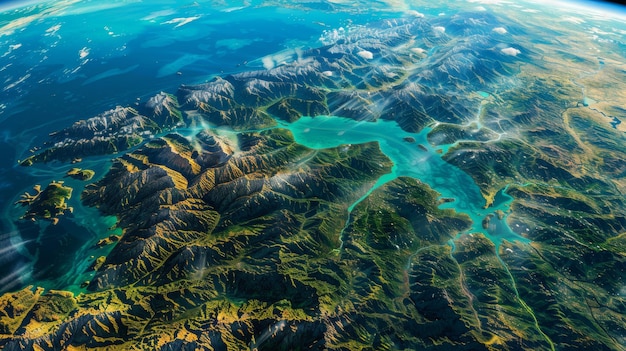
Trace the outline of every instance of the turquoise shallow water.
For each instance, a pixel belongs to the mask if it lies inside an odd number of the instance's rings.
[[[343,33],[354,29],[354,53],[338,61],[351,71],[323,70],[322,88],[328,109],[313,108],[318,101],[314,89],[278,89],[281,98],[294,91],[297,99],[270,102],[259,110],[271,113],[280,101],[301,110],[348,116],[365,112],[386,112],[393,100],[413,106],[412,96],[426,107],[412,115],[422,121],[425,115],[439,122],[419,133],[405,133],[394,121],[361,122],[336,116],[305,117],[292,124],[275,121],[293,133],[297,142],[311,148],[350,148],[359,143],[375,142],[394,164],[389,173],[358,187],[363,197],[341,207],[346,229],[360,214],[354,211],[364,199],[398,177],[412,177],[428,185],[445,198],[440,207],[466,214],[473,222],[472,227],[442,245],[400,247],[390,258],[373,256],[381,250],[369,243],[359,252],[342,252],[331,260],[304,232],[284,243],[269,230],[240,231],[217,247],[204,247],[203,240],[190,249],[174,252],[152,277],[175,283],[127,292],[113,274],[102,278],[123,301],[107,307],[106,293],[79,297],[80,311],[57,311],[59,298],[39,299],[39,306],[30,310],[10,308],[24,301],[9,301],[8,314],[18,313],[8,338],[0,338],[0,348],[30,348],[30,340],[50,348],[81,344],[155,349],[162,342],[176,339],[164,349],[199,348],[191,341],[197,337],[214,348],[236,339],[240,349],[319,348],[495,348],[558,349],[563,347],[619,350],[626,342],[620,311],[626,286],[619,239],[624,231],[623,213],[608,205],[622,193],[611,186],[601,190],[619,171],[621,157],[609,158],[619,143],[594,125],[570,143],[559,119],[562,108],[603,109],[619,96],[602,92],[601,81],[607,79],[607,90],[618,86],[625,48],[623,22],[602,20],[586,13],[546,11],[539,5],[521,1],[506,7],[496,1],[461,2],[330,0],[127,1],[56,0],[59,7],[41,17],[36,9],[9,15],[30,22],[13,28],[0,16],[0,144],[0,294],[30,285],[82,293],[81,285],[95,274],[87,269],[97,257],[107,255],[114,246],[96,247],[98,240],[122,231],[114,228],[115,220],[81,204],[80,194],[88,182],[64,179],[75,191],[68,203],[75,211],[62,216],[58,224],[17,220],[25,209],[13,205],[20,193],[61,178],[72,165],[52,162],[27,168],[15,165],[46,140],[48,133],[120,105],[138,106],[160,91],[175,93],[180,84],[194,84],[235,73],[261,69],[261,76],[274,77],[263,70],[295,59],[305,49],[329,44],[323,37],[337,35],[336,42],[326,59],[343,50]],[[504,185],[489,209],[471,177],[442,159],[442,154],[459,144],[439,145],[438,139],[462,137],[500,141],[480,128],[527,143],[522,147],[513,142],[517,156],[534,155],[551,164],[550,155],[568,155],[569,147],[588,143],[593,150],[607,149],[581,165],[585,179],[571,179],[577,196],[569,186],[569,173],[531,161],[517,163],[521,184],[511,185],[510,193],[530,183],[508,219],[524,227],[518,236],[496,213],[509,213],[513,200]],[[96,170],[95,182],[107,172],[115,155],[87,157],[77,166]],[[414,33],[395,32],[395,25],[423,16],[423,28]],[[473,255],[464,249],[486,241],[481,233],[497,247]],[[377,51],[375,38],[404,38]],[[618,110],[605,116],[616,129],[623,119]],[[572,114],[570,132],[588,124],[576,122],[588,114]],[[308,213],[294,218],[304,226],[317,222]],[[197,131],[192,123],[177,131],[191,137]],[[253,101],[236,86],[239,105]],[[333,233],[348,243],[351,229]],[[512,67],[492,74],[499,61]],[[395,112],[380,118],[404,118],[412,116]],[[464,123],[452,134],[446,123]],[[502,151],[512,143],[502,143],[490,151]],[[326,65],[304,55],[300,61]],[[368,95],[368,104],[351,103]],[[594,69],[594,54],[600,59],[600,69]],[[531,248],[524,234],[537,240]],[[280,218],[272,213],[264,223]],[[552,191],[559,182],[565,191]],[[581,76],[569,67],[583,68]],[[235,131],[223,133],[237,140]],[[572,162],[588,159],[577,155]]]
[[[88,269],[95,258],[109,253],[113,246],[98,248],[95,243],[110,235],[121,235],[121,229],[115,229],[116,217],[101,216],[98,209],[83,206],[80,200],[80,195],[87,182],[64,177],[66,171],[75,166],[94,170],[97,176],[89,182],[95,181],[106,173],[111,165],[109,156],[85,159],[80,165],[58,164],[41,165],[31,169],[30,177],[26,179],[31,181],[30,185],[39,184],[44,188],[50,180],[60,180],[73,189],[72,196],[66,203],[74,210],[60,217],[60,222],[56,226],[46,221],[33,222],[15,220],[23,214],[25,209],[20,206],[6,206],[2,217],[10,231],[1,238],[2,253],[7,255],[2,268],[8,272],[0,279],[3,289],[10,290],[26,284],[34,284],[51,289],[63,289],[79,292],[81,283],[92,278],[94,272]],[[27,188],[27,192],[34,193],[33,189]]]
[[[367,22],[383,16],[398,16],[394,13],[353,15],[348,18],[344,14],[320,10],[300,10],[296,8],[256,7],[256,2],[233,1],[221,4],[161,0],[146,2],[113,1],[109,2],[22,2],[0,7],[0,30],[0,78],[5,84],[0,93],[0,246],[0,293],[33,283],[52,289],[63,289],[80,284],[87,276],[83,272],[94,257],[107,254],[105,249],[92,249],[98,239],[111,235],[109,219],[101,219],[95,209],[85,209],[80,203],[80,194],[86,183],[65,179],[75,189],[69,205],[75,208],[74,214],[64,216],[58,226],[52,227],[45,221],[36,225],[17,220],[25,209],[12,205],[23,192],[30,191],[35,184],[47,185],[50,181],[62,179],[70,165],[49,164],[26,168],[17,166],[17,161],[30,155],[29,149],[46,141],[48,133],[67,127],[75,121],[92,117],[118,105],[133,106],[162,91],[175,93],[180,85],[201,83],[220,75],[265,68],[263,60],[266,56],[288,57],[297,48],[318,46],[320,36],[325,29]],[[102,177],[110,165],[111,156],[85,159],[79,166],[96,170],[96,177]]]
[[[24,210],[13,205],[21,193],[31,190],[33,185],[61,179],[71,165],[50,164],[25,168],[17,166],[15,161],[27,157],[31,148],[42,144],[50,132],[64,128],[77,120],[89,118],[118,105],[129,106],[141,103],[160,91],[175,92],[180,85],[205,82],[216,76],[264,68],[269,61],[276,63],[293,55],[296,49],[322,45],[320,38],[338,28],[363,25],[382,19],[400,17],[407,8],[349,14],[331,11],[323,7],[304,10],[284,7],[255,7],[256,1],[222,5],[190,4],[186,2],[156,1],[148,3],[115,1],[107,3],[84,2],[68,5],[33,7],[2,14],[0,25],[22,17],[32,16],[33,21],[17,26],[15,30],[0,33],[0,45],[7,50],[0,52],[0,78],[7,84],[0,93],[0,148],[4,151],[0,163],[0,248],[0,292],[33,283],[55,289],[73,288],[89,277],[84,271],[94,257],[107,254],[106,250],[92,248],[98,240],[111,234],[111,218],[101,218],[95,209],[84,208],[80,202],[80,194],[86,183],[65,179],[75,189],[69,204],[75,212],[63,218],[59,226],[35,225],[18,221]],[[520,239],[503,224],[485,232],[480,225],[483,216],[495,209],[483,210],[483,201],[476,186],[460,191],[458,184],[474,184],[468,176],[444,162],[425,140],[427,130],[419,134],[404,133],[394,122],[363,123],[339,118],[319,117],[314,119],[306,118],[286,127],[294,133],[298,141],[310,147],[324,147],[376,141],[395,164],[393,172],[380,178],[370,191],[399,176],[416,177],[456,202],[442,205],[470,215],[475,223],[473,230],[488,233],[497,244],[503,238]],[[85,159],[79,167],[96,169],[96,177],[102,177],[110,165],[110,156]],[[419,9],[430,16],[437,16],[440,10]],[[414,145],[401,140],[405,136],[416,138]],[[509,203],[508,199],[499,205],[504,210]]]
[[[418,179],[440,193],[443,198],[449,198],[455,201],[441,204],[439,208],[451,208],[458,212],[467,214],[474,223],[467,233],[482,233],[495,243],[497,249],[503,240],[528,242],[529,240],[513,232],[506,223],[506,215],[502,220],[498,219],[494,212],[500,210],[507,213],[513,199],[507,195],[504,189],[498,193],[493,206],[485,209],[485,202],[472,178],[461,170],[445,162],[437,151],[428,143],[426,138],[431,129],[427,127],[419,133],[406,133],[394,121],[358,122],[350,119],[328,116],[304,117],[291,124],[282,125],[293,133],[297,142],[311,148],[325,148],[341,146],[348,147],[353,144],[375,141],[379,143],[382,152],[388,156],[394,164],[392,172],[381,177],[372,187],[365,196],[350,206],[349,211],[370,193],[382,185],[398,177],[405,176]],[[493,215],[488,228],[483,229],[482,220],[489,215]],[[408,142],[403,138],[413,138],[416,142]]]

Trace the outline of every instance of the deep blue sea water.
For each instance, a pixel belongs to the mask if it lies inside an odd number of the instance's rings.
[[[114,219],[98,217],[96,210],[83,207],[78,200],[85,183],[64,179],[75,190],[69,204],[76,209],[55,227],[43,222],[38,225],[16,220],[25,210],[12,204],[35,184],[47,185],[50,181],[61,179],[70,166],[53,163],[29,168],[19,167],[16,162],[30,155],[29,149],[45,142],[48,133],[68,126],[76,120],[89,118],[118,105],[127,106],[142,102],[161,91],[174,93],[181,84],[201,83],[220,75],[255,69],[290,56],[298,49],[321,46],[320,37],[326,31],[400,15],[392,11],[366,14],[333,12],[271,6],[260,7],[235,1],[222,4],[162,1],[138,2],[119,1],[43,2],[3,3],[0,15],[0,80],[5,85],[0,92],[0,236],[0,291],[9,290],[35,280],[37,284],[51,288],[75,287],[87,277],[82,273],[91,257],[107,254],[91,247],[99,238],[109,236]],[[96,177],[104,175],[113,156],[88,159],[80,166],[96,170]],[[57,262],[55,267],[47,263]]]
[[[61,179],[71,165],[53,163],[27,168],[17,166],[17,161],[28,156],[31,148],[42,144],[50,132],[69,126],[74,121],[91,117],[118,105],[127,106],[143,102],[160,91],[174,93],[181,84],[201,83],[220,75],[268,67],[297,54],[298,49],[322,46],[321,37],[335,30],[401,16],[412,8],[405,3],[397,9],[376,3],[383,11],[357,8],[350,12],[328,11],[329,2],[313,2],[303,9],[294,2],[287,6],[257,6],[261,1],[228,1],[220,5],[214,2],[160,1],[87,1],[21,2],[29,6],[16,8],[17,2],[4,3],[0,15],[0,80],[4,85],[0,94],[0,274],[0,291],[10,290],[32,281],[49,288],[74,289],[89,276],[83,272],[93,256],[107,255],[105,251],[91,247],[97,240],[119,231],[110,228],[116,219],[100,217],[95,209],[83,207],[78,199],[85,183],[64,179],[75,190],[69,204],[76,210],[57,225],[25,223],[16,220],[24,210],[13,205],[21,193],[29,191],[34,184],[47,185],[50,181]],[[484,202],[476,186],[466,174],[444,162],[425,140],[425,133],[409,135],[392,122],[379,122],[375,125],[329,118],[303,119],[289,127],[298,141],[310,147],[327,147],[359,142],[380,141],[382,150],[397,164],[392,174],[384,176],[371,190],[398,176],[418,177],[446,197],[455,198],[455,202],[443,205],[467,214],[475,221],[472,231],[483,231],[498,244],[502,238],[519,239],[502,221],[490,232],[482,230],[480,220],[497,208],[482,210]],[[94,169],[98,177],[104,175],[113,156],[86,159],[80,167]],[[444,15],[443,5],[418,10],[428,16]],[[403,141],[401,136],[411,136],[426,147],[426,151]],[[503,193],[497,205],[505,211],[511,200]],[[486,92],[479,92],[484,98],[490,95]]]

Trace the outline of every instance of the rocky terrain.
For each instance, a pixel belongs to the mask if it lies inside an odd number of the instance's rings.
[[[412,16],[355,29],[272,69],[227,75],[199,85],[182,85],[175,95],[160,93],[138,108],[120,107],[51,134],[48,144],[20,164],[35,167],[40,163],[116,153],[111,170],[81,193],[82,202],[116,218],[123,233],[100,242],[99,246],[114,245],[109,254],[93,259],[94,276],[81,294],[30,287],[0,296],[0,347],[6,350],[48,349],[279,350],[301,349],[358,350],[406,349],[515,350],[621,350],[625,342],[626,229],[624,133],[603,123],[606,115],[617,111],[601,104],[577,104],[580,90],[569,71],[580,70],[580,61],[569,61],[558,69],[544,46],[522,40],[529,28],[484,11],[430,19]],[[428,131],[430,145],[439,148],[445,160],[465,171],[479,186],[488,206],[498,201],[498,192],[505,188],[514,200],[509,214],[499,213],[516,233],[532,240],[531,244],[503,241],[497,245],[482,233],[469,233],[471,218],[438,206],[447,201],[420,180],[401,177],[380,187],[348,211],[393,165],[375,142],[315,150],[301,145],[280,125],[304,116],[329,115],[363,121],[394,120],[407,132]],[[29,194],[27,218],[54,218],[58,213],[44,213]]]
[[[71,212],[72,208],[67,206],[66,200],[70,199],[72,194],[72,188],[65,186],[62,181],[53,181],[42,190],[40,184],[33,187],[35,194],[26,193],[21,196],[21,199],[15,203],[27,207],[27,212],[19,219],[25,219],[35,221],[39,219],[43,219],[50,220],[54,225],[59,221],[58,216],[65,214],[65,212]]]
[[[369,121],[380,119],[394,120],[407,132],[416,132],[433,123],[464,124],[474,120],[481,99],[472,92],[479,90],[493,90],[511,77],[520,63],[529,61],[533,56],[533,50],[523,48],[523,54],[512,56],[500,53],[496,48],[507,45],[507,37],[493,32],[493,28],[499,25],[498,19],[489,12],[457,15],[450,23],[432,23],[420,17],[409,17],[381,23],[372,28],[356,28],[322,47],[303,51],[299,58],[268,70],[251,71],[219,77],[205,84],[191,86],[183,85],[175,95],[160,93],[138,108],[118,107],[54,133],[41,150],[20,163],[25,166],[55,160],[66,161],[76,157],[120,152],[139,144],[148,137],[187,124],[199,115],[204,123],[229,127],[240,131],[264,129],[276,125],[276,120],[293,121],[302,116],[331,115]],[[486,136],[491,131],[483,130]]]

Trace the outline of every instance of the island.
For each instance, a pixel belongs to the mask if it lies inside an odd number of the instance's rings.
[[[111,250],[88,258],[92,278],[82,282],[79,292],[47,291],[32,285],[0,296],[0,348],[287,350],[291,349],[366,350],[404,349],[409,350],[622,350],[625,341],[626,231],[626,143],[622,132],[603,124],[602,105],[576,106],[580,90],[573,72],[585,70],[594,53],[575,60],[566,52],[547,53],[544,30],[484,10],[430,18],[412,15],[356,28],[336,40],[300,52],[298,58],[266,69],[219,76],[205,83],[181,86],[175,94],[161,92],[139,107],[118,107],[62,128],[21,164],[31,166],[115,154],[108,172],[81,192],[82,203],[116,219],[122,233],[97,241],[96,250]],[[304,145],[290,128],[299,120],[322,118],[359,123],[393,123],[409,136],[393,135],[399,151],[408,150],[417,156],[398,166],[385,138],[331,146]],[[72,192],[60,182],[53,182],[46,188],[17,202],[29,208],[24,218],[58,221]],[[602,75],[623,76],[623,67],[606,59]],[[458,198],[446,195],[442,184],[453,184]],[[613,89],[626,92],[626,81],[618,80]],[[415,169],[429,171],[433,176],[415,176]],[[441,160],[433,170],[425,158]],[[556,40],[580,37],[566,32]],[[86,178],[78,168],[71,175]],[[350,134],[348,128],[333,135]]]
[[[39,184],[33,187],[35,194],[26,193],[21,196],[21,199],[15,203],[27,207],[27,212],[20,218],[35,221],[41,219],[50,220],[53,224],[57,224],[59,220],[58,216],[62,215],[69,211],[70,213],[73,209],[67,206],[66,200],[70,199],[72,194],[72,188],[65,186],[62,181],[52,181],[43,191]]]
[[[80,180],[85,181],[91,180],[95,174],[94,170],[75,168],[71,168],[71,169],[67,171],[66,176],[71,177],[71,178]]]

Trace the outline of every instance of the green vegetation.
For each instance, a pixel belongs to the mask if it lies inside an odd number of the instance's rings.
[[[21,196],[21,200],[17,201],[16,204],[20,204],[27,207],[27,212],[20,218],[31,220],[43,219],[50,220],[54,224],[58,223],[58,216],[62,215],[67,211],[72,211],[72,208],[67,206],[66,200],[70,199],[72,192],[72,188],[63,185],[62,181],[57,182],[53,181],[42,191],[39,185],[33,187],[36,193],[33,195],[26,193]]]
[[[386,22],[384,31],[366,31],[335,45],[303,52],[301,60],[269,70],[230,75],[198,86],[182,86],[176,96],[161,92],[138,110],[119,107],[53,134],[43,150],[21,161],[22,165],[122,152],[103,179],[86,187],[81,201],[117,218],[124,234],[99,240],[98,247],[116,242],[109,255],[93,257],[93,278],[83,283],[87,292],[77,296],[29,287],[0,297],[0,346],[16,341],[22,348],[181,349],[294,349],[365,350],[405,349],[410,350],[623,350],[626,332],[624,289],[626,285],[626,147],[623,131],[610,128],[605,119],[625,102],[626,81],[615,78],[607,92],[596,85],[610,73],[594,72],[597,53],[584,54],[592,41],[551,28],[561,45],[586,45],[573,53],[551,50],[543,29],[505,20],[486,11],[437,19],[448,26],[436,35],[427,19],[412,18]],[[316,150],[297,144],[288,130],[277,127],[278,123],[321,113],[364,121],[392,119],[408,132],[430,127],[429,142],[440,148],[445,160],[471,176],[489,205],[498,200],[498,192],[505,188],[514,199],[509,211],[498,210],[484,220],[485,227],[506,223],[517,233],[533,241],[525,244],[468,232],[470,218],[439,206],[456,200],[443,198],[420,180],[402,177],[382,185],[347,212],[393,165],[376,142]],[[26,193],[18,203],[28,207],[24,219],[58,221],[73,190],[54,181],[34,195]],[[518,40],[519,56],[498,54],[503,38],[492,34],[497,25]],[[372,60],[348,52],[373,44]],[[94,172],[73,168],[67,176],[90,179]],[[620,65],[607,61],[605,69],[620,78]],[[593,97],[578,105],[582,83]],[[184,124],[186,136],[171,131]],[[532,41],[516,33],[529,33]]]
[[[85,170],[78,168],[71,168],[66,174],[66,176],[76,179],[86,181],[91,180],[95,174],[96,173],[92,170],[85,169]]]

